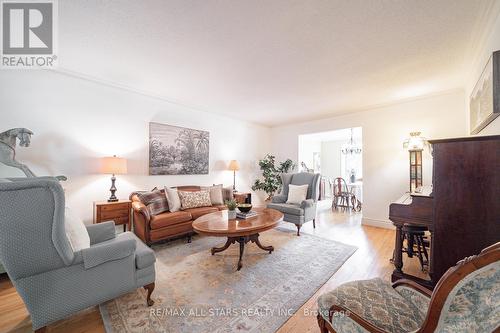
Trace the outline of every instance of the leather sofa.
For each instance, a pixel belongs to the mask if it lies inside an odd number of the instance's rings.
[[[187,236],[190,243],[193,232],[192,222],[199,217],[209,213],[216,212],[222,210],[227,209],[225,205],[194,208],[172,212],[168,211],[151,217],[147,208],[140,200],[136,193],[132,193],[129,198],[132,202],[134,232],[142,241],[148,245],[163,240]],[[180,186],[175,188],[180,191],[201,191],[201,186]],[[163,194],[165,190],[161,190]]]

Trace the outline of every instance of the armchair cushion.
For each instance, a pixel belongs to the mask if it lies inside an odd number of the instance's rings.
[[[285,203],[287,199],[287,195],[281,194],[279,195],[277,195],[273,196],[271,202],[274,203]]]
[[[318,300],[319,310],[324,319],[330,322],[332,326],[337,332],[350,332],[352,327],[358,327],[354,332],[362,332],[362,328],[345,314],[334,313],[331,322],[329,316],[329,309],[334,305],[340,306],[356,314],[373,325],[388,332],[395,333],[410,332],[416,330],[422,326],[425,316],[414,304],[404,298],[387,283],[376,277],[376,279],[350,282],[342,285],[328,293],[322,295]]]
[[[314,206],[315,203],[313,199],[306,199],[301,202],[300,206],[302,209],[306,209]]]
[[[405,286],[399,286],[394,288],[404,299],[410,302],[421,312],[423,316],[426,316],[430,303],[430,298],[427,296],[409,287]]]
[[[304,215],[304,209],[302,208],[298,205],[282,203],[268,203],[267,208],[275,209],[281,212],[286,214],[297,215],[299,216]]]
[[[89,235],[85,226],[83,222],[70,208],[66,207],[65,210],[65,229],[66,235],[74,253],[86,248],[89,248],[91,243]]]
[[[87,226],[86,227],[90,240],[90,245],[96,244],[115,238],[116,236],[115,224],[114,221],[107,221],[109,222],[104,222]]]
[[[443,307],[436,331],[437,332],[497,332],[500,321],[500,261],[496,261],[469,274],[454,287],[449,294]]]
[[[89,248],[82,250],[83,261],[85,269],[89,269],[107,262],[122,259],[131,255],[135,253],[136,247],[136,241],[133,239],[129,239],[121,237],[121,238],[114,239],[107,241],[94,245]]]
[[[153,250],[144,244],[136,235],[131,232],[124,232],[126,233],[121,233],[117,236],[117,240],[133,240],[135,243],[136,241],[135,258],[136,269],[143,269],[149,266],[153,265],[156,260]]]

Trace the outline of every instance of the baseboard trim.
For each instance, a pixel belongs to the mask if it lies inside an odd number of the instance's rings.
[[[386,220],[382,220],[367,218],[362,218],[362,225],[366,225],[370,226],[377,227],[381,228],[394,230],[395,228],[393,224],[390,221]]]

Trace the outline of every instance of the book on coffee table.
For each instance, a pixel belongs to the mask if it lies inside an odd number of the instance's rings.
[[[237,212],[236,216],[241,219],[245,219],[257,216],[259,214],[255,211],[251,211],[253,210],[250,211],[246,213],[242,212]]]

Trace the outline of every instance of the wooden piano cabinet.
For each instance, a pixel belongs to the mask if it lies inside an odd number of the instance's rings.
[[[483,248],[500,241],[500,135],[438,140],[431,140],[433,155],[433,182],[432,193],[424,194],[407,194],[390,206],[389,218],[396,227],[396,234],[394,260],[395,269],[392,276],[393,281],[402,278],[409,278],[424,286],[432,288],[446,271],[460,260],[480,252]],[[427,226],[431,232],[429,274],[431,280],[424,280],[404,273],[402,257],[402,228],[404,224]]]
[[[457,261],[480,252],[484,248],[500,241],[500,136],[485,136],[459,139],[429,141],[432,145],[434,158],[433,170],[434,198],[434,231],[435,243],[433,247],[434,253],[430,256],[434,261],[433,270],[435,283],[450,267],[455,265]]]

